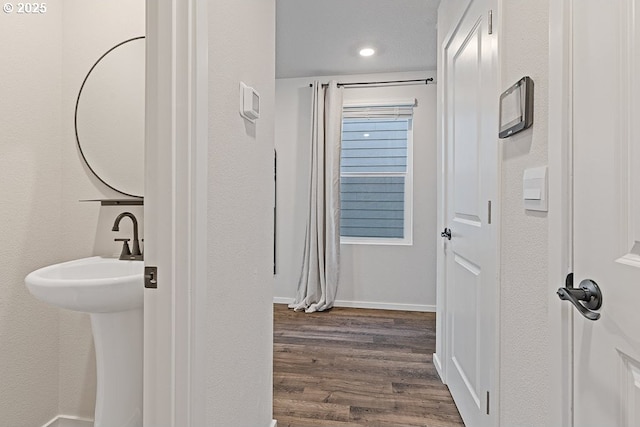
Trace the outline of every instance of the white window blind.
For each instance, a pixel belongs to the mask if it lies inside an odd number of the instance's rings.
[[[374,106],[369,105],[354,107],[344,107],[342,138],[341,171],[341,234],[343,243],[409,243],[411,235],[411,155],[413,109],[411,105],[394,105]]]

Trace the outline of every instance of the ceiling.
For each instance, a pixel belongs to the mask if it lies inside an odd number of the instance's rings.
[[[276,0],[276,77],[281,78],[408,71],[432,70],[436,68],[436,34],[437,11],[440,0]],[[364,46],[375,48],[376,54],[371,57],[361,57],[358,52]]]

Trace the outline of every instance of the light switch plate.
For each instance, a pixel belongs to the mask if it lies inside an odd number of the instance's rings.
[[[523,182],[523,193],[524,207],[526,210],[539,211],[548,211],[548,191],[547,166],[542,167],[527,169],[524,171]]]
[[[242,82],[240,82],[240,115],[252,123],[260,117],[260,96],[254,88],[248,86]]]

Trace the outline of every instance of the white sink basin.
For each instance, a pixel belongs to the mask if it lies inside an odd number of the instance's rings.
[[[29,274],[24,280],[33,297],[57,307],[90,313],[96,355],[97,387],[94,427],[142,427],[143,341],[143,319],[144,263],[140,261],[123,261],[111,258],[91,257],[57,264],[39,269]]]
[[[26,284],[31,294],[41,301],[62,308],[78,311],[93,313],[100,313],[124,311],[129,310],[143,306],[143,275],[144,267],[142,261],[122,261],[114,258],[90,257],[44,267],[29,274],[25,279]]]

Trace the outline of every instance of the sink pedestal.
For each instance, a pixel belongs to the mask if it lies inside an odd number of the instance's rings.
[[[143,365],[143,308],[138,308],[125,311],[90,314],[96,353],[97,381],[97,389],[94,427],[142,427]]]
[[[143,373],[143,345],[144,263],[138,260],[122,260],[100,257],[91,257],[43,267],[29,274],[25,279],[27,287],[33,296],[56,307],[90,313],[96,353],[97,379],[97,389],[94,427],[142,427]]]

